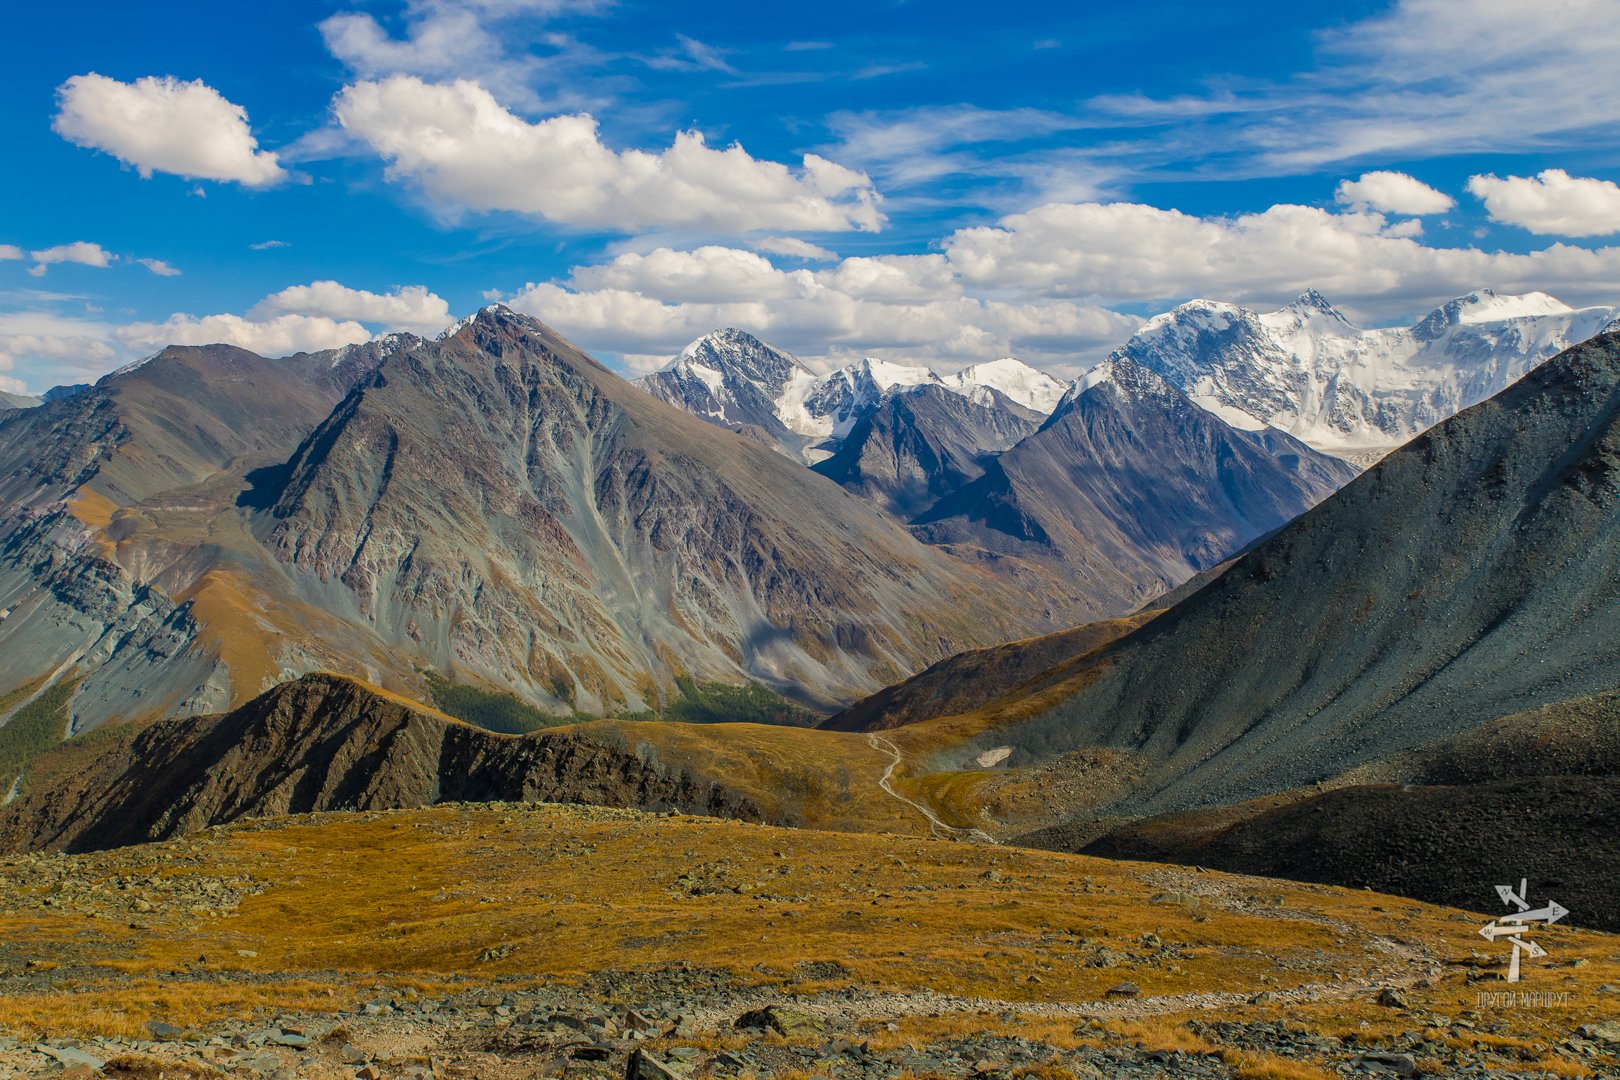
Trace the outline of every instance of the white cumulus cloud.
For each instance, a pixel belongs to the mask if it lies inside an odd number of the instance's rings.
[[[19,380],[36,387],[91,380],[132,360],[171,345],[231,344],[270,357],[328,349],[369,340],[379,331],[402,330],[423,334],[436,333],[452,321],[446,301],[420,285],[403,286],[381,293],[347,287],[333,280],[288,287],[263,298],[243,313],[192,314],[178,311],[161,320],[140,320],[121,324],[50,310],[0,311],[0,370],[16,370]],[[28,298],[49,304],[79,298],[35,291]]]
[[[163,260],[151,258],[139,258],[134,260],[154,275],[165,277],[179,276],[182,272]]]
[[[0,261],[11,260],[20,260],[24,258],[26,253],[18,246],[6,244],[0,244]]]
[[[1449,196],[1407,174],[1393,171],[1381,170],[1363,173],[1358,180],[1341,180],[1334,197],[1342,205],[1390,214],[1420,216],[1443,213],[1455,207],[1455,201]]]
[[[945,241],[944,249],[954,271],[969,285],[1049,296],[1086,298],[1108,303],[1171,302],[1196,295],[1256,304],[1285,301],[1312,286],[1369,320],[1398,318],[1485,285],[1508,291],[1548,290],[1573,303],[1613,303],[1620,298],[1620,246],[1592,250],[1561,244],[1526,253],[1432,246],[1418,240],[1409,222],[1393,224],[1375,211],[1335,212],[1283,203],[1261,212],[1228,217],[1204,217],[1133,203],[1053,204],[1003,218],[996,225],[959,230]]]
[[[798,170],[752,157],[739,145],[712,149],[699,132],[679,132],[670,148],[657,153],[635,150],[615,151],[601,141],[596,120],[587,114],[562,115],[532,122],[507,110],[483,87],[466,79],[435,85],[409,75],[347,86],[334,100],[334,113],[343,130],[386,159],[390,178],[416,184],[442,208],[478,211],[512,211],[566,224],[630,231],[664,227],[701,229],[731,234],[768,230],[877,230],[883,221],[871,181],[863,174],[809,153]]]
[[[246,111],[200,80],[185,81],[172,77],[142,77],[129,84],[93,72],[70,78],[58,88],[59,109],[52,128],[71,143],[109,153],[147,178],[159,171],[188,178],[238,182],[251,187],[271,185],[287,178],[274,152],[260,150],[248,123]]]
[[[77,241],[27,253],[34,263],[28,272],[34,276],[43,276],[50,265],[69,263],[100,268],[106,268],[117,257],[96,243]]]
[[[1491,220],[1520,227],[1536,234],[1578,237],[1620,234],[1620,186],[1612,181],[1586,177],[1572,177],[1562,169],[1546,169],[1534,177],[1475,175],[1468,182],[1468,191],[1482,200]]]
[[[623,254],[604,265],[576,268],[567,280],[532,283],[507,300],[511,307],[531,313],[592,348],[621,354],[634,370],[655,368],[690,340],[718,326],[746,327],[823,368],[872,352],[893,360],[945,364],[989,359],[1013,353],[1062,373],[1076,373],[1139,327],[1141,319],[1070,299],[991,300],[968,295],[940,254],[847,259],[826,270],[783,270],[755,252],[709,245],[688,252],[662,248],[646,254]]]
[[[137,322],[117,328],[113,335],[121,344],[143,352],[156,351],[168,345],[231,344],[265,356],[283,356],[299,352],[318,351],[366,341],[374,335],[365,327],[352,320],[339,321],[323,316],[285,314],[263,319],[254,319],[232,314],[218,314],[199,317],[176,313],[163,322]]]
[[[12,392],[27,392],[22,385],[40,390],[59,383],[86,381],[117,365],[126,357],[109,342],[109,325],[91,319],[64,315],[46,309],[0,311],[0,370],[16,372],[10,378]],[[34,294],[34,298],[50,302],[47,294]]]
[[[224,313],[199,316],[178,312],[162,322],[138,322],[114,329],[112,337],[126,346],[148,352],[170,344],[232,344],[266,356],[280,356],[303,351],[317,351],[365,341],[374,336],[374,328],[409,331],[424,334],[436,333],[452,322],[447,302],[420,285],[404,286],[383,294],[352,288],[335,281],[325,280],[286,288],[261,299],[244,314]]]
[[[402,330],[424,335],[435,334],[453,321],[447,301],[420,285],[399,287],[388,293],[378,293],[348,287],[330,279],[284,289],[267,297],[252,308],[250,317],[267,319],[288,314],[325,317],[344,322],[354,321],[380,325],[389,330]]]
[[[0,356],[8,367],[19,357],[42,358],[93,364],[114,360],[116,353],[106,341],[96,337],[82,334],[0,333]]]

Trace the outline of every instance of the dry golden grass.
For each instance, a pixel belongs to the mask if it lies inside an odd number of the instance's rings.
[[[1309,1063],[1275,1055],[1244,1051],[1223,1050],[1220,1055],[1223,1061],[1233,1069],[1237,1080],[1338,1080],[1338,1074]]]
[[[0,1028],[22,1038],[41,1038],[71,1031],[86,1036],[143,1038],[145,1020],[160,1015],[183,1027],[199,1027],[223,1020],[297,1010],[326,1011],[352,1001],[361,988],[303,979],[269,981],[257,983],[199,983],[140,978],[112,994],[89,992],[88,998],[80,987],[0,996]]]
[[[1583,1080],[1597,1075],[1592,1069],[1582,1064],[1559,1057],[1545,1056],[1527,1065],[1522,1071],[1536,1075],[1569,1078],[1573,1080]]]
[[[1105,1029],[1145,1049],[1196,1054],[1217,1053],[1218,1047],[1190,1031],[1180,1020],[1161,1017],[1147,1017],[1138,1020],[1110,1022]]]
[[[993,800],[988,796],[994,788],[1006,782],[1007,773],[980,770],[933,772],[911,777],[897,774],[896,787],[908,796],[933,808],[945,822],[957,828],[976,828],[986,825],[979,810]]]
[[[654,750],[659,760],[748,795],[772,818],[819,829],[926,834],[929,826],[920,813],[882,792],[878,783],[891,758],[859,734],[745,723],[689,724],[608,720],[581,724],[578,730],[609,736],[629,747],[645,746]]]
[[[275,683],[280,676],[280,666],[268,651],[268,621],[261,613],[259,600],[246,594],[236,576],[214,569],[174,599],[178,602],[192,601],[194,615],[200,624],[202,641],[224,662],[231,672],[232,707],[242,704]]]
[[[49,677],[48,673],[31,679],[0,695],[0,717],[5,715],[39,691]]]
[[[1373,1004],[1376,968],[1415,977],[1428,963],[1392,960],[1387,943],[1440,957],[1467,956],[1475,921],[1447,909],[1361,892],[1014,849],[903,837],[780,829],[710,819],[550,806],[496,806],[372,814],[330,814],[215,830],[190,839],[64,860],[82,889],[40,911],[15,879],[0,873],[0,971],[18,972],[24,959],[60,963],[55,990],[12,978],[0,1000],[0,1029],[116,1032],[156,1015],[200,1024],[217,1015],[350,1005],[370,987],[569,983],[603,970],[658,970],[680,965],[725,971],[741,985],[784,986],[798,992],[848,988],[891,996],[926,991],[1009,1004],[904,1019],[871,1035],[881,1047],[993,1028],[1070,1047],[1108,1036],[1197,1054],[1217,1049],[1185,1029],[1198,1007],[1114,1020],[1101,1034],[1078,1026],[1114,983],[1134,981],[1146,998],[1272,990],[1365,977],[1369,986],[1344,1000],[1231,1006],[1222,1019],[1291,1021],[1328,1033],[1390,1038],[1414,1027],[1410,1014]],[[1594,1016],[1595,986],[1620,980],[1620,943],[1608,935],[1563,929],[1544,938],[1558,960],[1586,959],[1585,967],[1539,969],[1547,988],[1569,986],[1572,1008],[1511,1012],[1493,1046],[1545,1049]],[[132,929],[114,878],[148,875],[248,877],[266,886],[229,914],[204,918],[160,909]],[[1459,973],[1410,991],[1414,1008],[1458,1016],[1477,992]],[[1293,1080],[1318,1077],[1313,1064],[1244,1053],[1230,1061],[1244,1076]],[[1202,893],[1196,906],[1151,901],[1167,889]],[[1089,966],[1101,946],[1124,958],[1116,967]],[[810,979],[799,965],[817,960],[843,964]],[[511,951],[482,962],[481,953],[498,945]]]
[[[106,496],[87,486],[81,486],[67,503],[67,510],[75,518],[90,529],[106,529],[111,523],[114,515],[120,507]]]

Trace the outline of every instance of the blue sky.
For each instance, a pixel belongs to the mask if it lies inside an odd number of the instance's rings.
[[[380,0],[375,3],[81,5],[65,34],[59,11],[25,4],[0,84],[0,130],[18,166],[0,173],[0,390],[90,379],[166,343],[227,340],[271,354],[333,345],[395,328],[425,333],[493,299],[533,312],[627,371],[643,371],[716,324],[748,328],[824,366],[869,353],[946,368],[1012,353],[1066,376],[1085,368],[1148,316],[1192,295],[1273,307],[1314,286],[1366,324],[1401,322],[1473,287],[1547,291],[1575,305],[1620,302],[1620,82],[1611,69],[1620,34],[1613,0],[1545,5],[1506,0],[1415,0],[1337,5],[1329,16],[1291,5],[862,3],[678,5],[584,0]]]

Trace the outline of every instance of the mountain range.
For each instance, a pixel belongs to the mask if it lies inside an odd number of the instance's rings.
[[[1429,416],[1401,410],[1395,368],[1442,380],[1424,407],[1437,412],[1509,378],[1565,338],[1613,318],[1609,308],[1573,312],[1545,296],[1501,297],[1485,292],[1448,303],[1410,331],[1357,331],[1315,292],[1268,316],[1196,301],[1154,320],[1105,362],[1068,386],[1009,358],[946,375],[869,358],[824,376],[749,334],[729,328],[701,337],[635,391],[541,324],[494,307],[432,341],[396,334],[345,349],[270,360],[227,346],[170,348],[101,380],[21,403],[0,422],[0,636],[14,665],[13,687],[76,678],[74,730],[123,717],[226,708],[303,671],[334,667],[418,694],[424,668],[494,687],[561,714],[656,708],[676,679],[756,680],[817,706],[839,706],[963,647],[1123,615],[1230,558],[1348,482],[1354,469],[1257,418],[1286,391],[1321,399],[1301,365],[1308,353],[1318,374],[1350,362],[1383,372],[1361,400],[1384,438]],[[1277,423],[1347,415],[1270,411]]]
[[[975,366],[950,376],[868,358],[819,378],[791,355],[738,330],[723,330],[696,340],[666,367],[638,383],[650,393],[707,420],[814,461],[813,468],[911,528],[916,536],[1037,596],[1041,618],[1061,624],[1122,615],[1230,556],[1349,481],[1355,469],[1270,427],[1253,432],[1233,427],[1136,362],[1117,356],[1067,387],[1011,358]]]
[[[1038,639],[1045,669],[950,722],[957,731],[975,730],[953,759],[1004,746],[1011,764],[1043,762],[1080,749],[1106,748],[1131,760],[1141,779],[1106,812],[1139,815],[1227,804],[1316,783],[1472,730],[1487,721],[1611,690],[1620,683],[1616,514],[1620,514],[1620,335],[1610,333],[1567,351],[1498,395],[1435,427],[1257,546],[1193,594],[1105,647],[1054,652]],[[858,725],[834,716],[830,727],[890,728],[882,710],[866,709]],[[907,720],[937,720],[912,708]]]
[[[810,464],[830,457],[854,427],[889,392],[917,387],[939,387],[969,398],[990,390],[1025,410],[1045,416],[1065,392],[1063,382],[1010,357],[965,368],[950,376],[942,376],[925,367],[894,364],[870,356],[820,376],[792,355],[741,330],[726,327],[697,338],[663,368],[636,381],[639,386],[657,398],[718,425],[751,434]]]
[[[1365,465],[1449,416],[1496,393],[1551,356],[1616,325],[1620,307],[1572,308],[1545,294],[1501,295],[1487,289],[1449,301],[1409,328],[1360,329],[1313,289],[1280,310],[1264,314],[1226,303],[1195,299],[1150,320],[1111,356],[1136,361],[1163,376],[1203,406],[1241,428],[1278,428],[1319,450]]]
[[[982,474],[913,519],[914,534],[959,555],[1020,569],[1034,595],[1071,594],[1088,602],[1087,619],[1120,616],[1230,557],[1255,539],[1283,525],[1351,480],[1356,470],[1273,429],[1252,432],[1232,427],[1141,365],[1115,357],[1076,382],[1040,428],[989,463]]]
[[[14,663],[9,689],[75,679],[72,731],[118,719],[222,710],[305,671],[332,669],[421,696],[425,670],[500,690],[560,716],[660,709],[681,680],[760,683],[814,706],[833,709],[960,649],[1127,612],[1297,514],[1348,478],[1349,470],[1288,440],[1241,433],[1168,391],[1134,397],[1125,444],[1072,436],[1108,390],[1073,395],[1050,418],[1018,401],[1048,401],[1053,380],[1003,361],[948,379],[869,361],[814,384],[802,400],[843,442],[813,470],[783,454],[772,412],[733,413],[735,432],[695,420],[620,379],[538,322],[494,306],[431,342],[403,333],[332,351],[271,360],[229,346],[173,347],[51,402],[5,414],[0,433],[0,643]],[[730,385],[755,389],[767,373],[803,390],[803,373],[791,356],[727,330],[689,348],[687,373],[725,362]]]
[[[230,347],[171,348],[102,380],[95,388],[0,420],[0,635],[9,688],[74,679],[73,731],[115,719],[221,710],[301,672],[333,668],[422,696],[421,668],[504,689],[551,710],[630,711],[656,706],[677,678],[765,682],[819,704],[847,700],[959,648],[1036,627],[994,576],[918,542],[903,528],[830,482],[778,454],[655,402],[535,321],[491,308],[436,342],[401,335],[341,350],[271,361]]]
[[[493,305],[431,341],[405,335],[274,361],[225,346],[168,349],[80,391],[0,416],[0,646],[9,663],[0,695],[0,765],[17,759],[19,732],[78,732],[123,719],[110,740],[66,743],[13,785],[4,843],[15,848],[94,847],[173,835],[242,815],[500,797],[672,806],[790,824],[907,828],[1354,883],[1463,904],[1454,879],[1406,873],[1403,850],[1448,848],[1452,866],[1486,874],[1490,849],[1443,838],[1521,797],[1579,798],[1590,812],[1534,818],[1539,873],[1594,839],[1616,804],[1616,507],[1620,505],[1620,333],[1567,349],[1494,396],[1431,428],[1362,473],[1272,425],[1233,425],[1150,366],[1120,352],[1072,383],[1045,415],[990,385],[954,389],[933,378],[848,397],[836,448],[808,468],[767,428],[778,398],[751,423],[702,421],[617,377],[541,323]],[[693,680],[757,681],[824,709],[849,705],[817,729],[589,719],[593,715],[648,716]],[[480,732],[412,701],[459,683],[510,693],[572,725],[519,738]],[[747,355],[787,356],[751,338]]]
[[[1483,905],[1480,883],[1500,874],[1503,829],[1516,836],[1511,865],[1581,907],[1584,924],[1620,929],[1609,902],[1620,876],[1610,837],[1620,818],[1620,646],[1620,520],[1620,333],[1605,334],[1563,352],[1493,398],[1431,428],[1166,608],[1079,634],[1072,631],[954,657],[827,720],[827,729],[880,732],[933,775],[980,774],[970,787],[957,780],[939,813],[1040,846],[1378,888],[1445,904]]]
[[[1228,303],[1196,298],[1151,319],[1108,357],[1141,363],[1230,424],[1249,430],[1277,428],[1318,450],[1363,467],[1433,424],[1494,394],[1549,357],[1618,323],[1620,307],[1571,308],[1547,294],[1504,295],[1485,289],[1443,303],[1410,327],[1361,329],[1314,289],[1279,310],[1264,313]],[[989,388],[1026,409],[1049,416],[1070,386],[1011,357],[967,367],[951,375],[869,357],[821,376],[788,353],[736,329],[724,329],[698,338],[663,368],[637,382],[660,399],[724,426],[750,432],[813,464],[837,449],[854,425],[884,394],[922,385],[942,386],[966,396]]]
[[[959,394],[933,382],[893,390],[881,396],[854,424],[832,455],[811,467],[900,520],[912,521],[944,497],[983,475],[996,457],[1039,429],[1045,415],[1014,402],[997,390],[982,386],[971,394]]]

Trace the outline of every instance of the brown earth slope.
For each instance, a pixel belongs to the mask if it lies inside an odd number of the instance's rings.
[[[1186,811],[1123,827],[1081,848],[1086,854],[1196,865],[1277,878],[1364,887],[1496,915],[1508,914],[1493,886],[1529,880],[1537,907],[1548,897],[1567,907],[1573,924],[1620,932],[1620,845],[1620,776],[1542,776],[1450,787],[1357,784],[1274,806],[1242,803],[1231,812],[1250,815],[1211,828],[1208,811]]]
[[[821,722],[819,728],[837,731],[875,731],[892,729],[935,717],[968,712],[1015,691],[1029,680],[1049,674],[1055,667],[1075,661],[1137,629],[1158,612],[1154,611],[1123,618],[1091,623],[1035,638],[1012,642],[957,654],[933,665],[922,672],[862,700]]]

